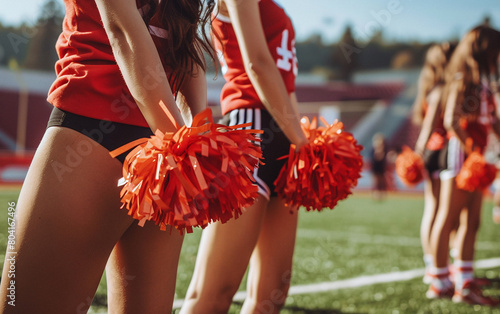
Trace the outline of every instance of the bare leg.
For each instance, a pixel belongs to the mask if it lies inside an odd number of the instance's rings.
[[[115,247],[109,259],[106,271],[108,290],[108,312],[113,313],[171,313],[172,305],[175,292],[175,286],[179,255],[183,238],[177,230],[167,231],[162,231],[152,222],[141,227],[134,223],[125,233]]]
[[[434,259],[435,266],[439,268],[446,267],[448,264],[449,244],[450,240],[450,234],[457,224],[463,205],[467,203],[470,193],[456,188],[455,180],[453,178],[441,181],[441,189],[439,207],[435,223],[431,235],[431,239],[433,246]]]
[[[432,230],[436,217],[439,204],[440,180],[431,178],[425,182],[425,200],[424,211],[422,219],[420,233],[422,245],[423,250],[424,254],[432,254],[432,247],[430,241],[431,234]]]
[[[2,312],[33,313],[86,313],[96,290],[109,255],[115,244],[132,222],[132,218],[119,209],[119,191],[117,181],[121,175],[121,164],[109,156],[108,151],[83,135],[72,130],[55,127],[48,129],[34,158],[21,192],[17,206],[15,273],[15,307],[8,305],[7,292],[10,283],[7,278],[10,261],[5,263],[0,292]]]
[[[283,200],[276,197],[274,197],[268,205],[257,245],[251,257],[247,288],[248,294],[243,306],[241,313],[279,313],[286,300],[291,278],[293,253],[294,251],[298,216],[298,212],[294,209],[285,206]]]
[[[455,244],[457,244],[458,254],[458,258],[463,261],[473,261],[474,257],[476,238],[480,223],[482,200],[482,191],[475,191],[472,195],[467,208],[462,211],[460,218],[460,225],[457,231]]]
[[[224,224],[216,223],[210,225],[203,231],[194,272],[181,313],[227,313],[230,306],[247,268],[249,260],[258,238],[268,201],[263,196],[259,196],[256,202],[240,217]]]

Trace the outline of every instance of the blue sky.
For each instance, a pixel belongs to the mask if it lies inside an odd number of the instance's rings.
[[[294,20],[299,39],[306,37],[313,33],[321,33],[327,41],[338,40],[347,24],[351,24],[355,33],[361,38],[373,33],[377,27],[383,27],[383,32],[387,38],[402,39],[439,40],[460,36],[481,21],[485,15],[490,14],[493,27],[500,27],[500,1],[496,0],[308,0],[281,0]]]
[[[382,28],[386,38],[392,39],[436,41],[449,39],[451,37],[459,37],[472,27],[480,22],[485,15],[490,15],[494,27],[500,28],[500,1],[496,0],[279,0],[285,7],[294,22],[299,41],[313,34],[321,34],[326,42],[330,42],[338,40],[347,24],[352,25],[355,36],[361,39],[370,37],[376,29]],[[6,24],[16,24],[23,20],[30,22],[34,21],[38,14],[38,10],[45,0],[19,0],[10,2],[0,12],[0,21]]]

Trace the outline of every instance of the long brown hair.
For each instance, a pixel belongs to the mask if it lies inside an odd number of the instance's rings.
[[[427,97],[434,87],[440,84],[444,84],[445,78],[445,69],[456,46],[456,43],[443,42],[445,43],[435,44],[429,47],[427,51],[424,64],[419,77],[417,95],[413,107],[413,122],[419,125],[422,124],[425,113],[424,103]]]
[[[500,51],[500,32],[487,26],[482,25],[474,28],[465,35],[458,45],[452,57],[446,70],[445,77],[446,86],[441,100],[441,104],[444,108],[449,93],[451,84],[458,82],[462,83],[458,88],[457,102],[461,107],[463,114],[473,117],[479,115],[481,97],[480,93],[482,88],[481,78],[485,77],[490,81],[492,75],[496,81],[499,77],[498,68],[498,58]]]
[[[200,0],[161,0],[158,4],[158,0],[140,0],[142,5],[149,5],[150,9],[143,19],[147,25],[154,15],[158,14],[160,26],[167,31],[169,35],[166,42],[160,48],[161,53],[160,56],[163,66],[169,70],[168,77],[169,81],[175,92],[182,83],[185,77],[194,75],[194,67],[197,65],[206,71],[206,64],[204,54],[205,51],[215,64],[216,56],[212,46],[207,27],[211,22],[211,14],[215,6],[215,0],[210,0],[206,1]]]

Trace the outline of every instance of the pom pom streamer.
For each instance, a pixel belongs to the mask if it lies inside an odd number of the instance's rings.
[[[121,191],[122,208],[126,208],[130,216],[139,220],[139,225],[143,226],[146,221],[153,220],[163,231],[170,224],[182,233],[186,231],[190,233],[193,227],[204,227],[215,221],[225,222],[232,218],[237,218],[241,213],[241,209],[249,206],[256,200],[258,190],[252,174],[262,158],[262,154],[256,134],[263,131],[248,129],[237,129],[247,127],[251,124],[228,126],[213,123],[212,115],[209,108],[194,117],[192,127],[182,127],[174,133],[163,133],[158,130],[151,138],[141,139],[128,144],[110,153],[114,157],[131,148],[136,146],[127,156],[123,165],[123,177],[125,183]]]
[[[411,187],[419,183],[423,180],[424,168],[424,163],[422,157],[418,154],[414,152],[411,148],[407,146],[403,146],[402,151],[396,159],[395,164],[396,172],[398,176],[404,184]]]
[[[305,116],[301,121],[303,130],[310,142],[296,151],[295,145],[291,145],[289,155],[284,157],[288,159],[275,182],[277,194],[283,198],[288,206],[305,206],[307,211],[314,210],[320,211],[326,207],[333,209],[339,201],[348,197],[351,193],[361,175],[363,163],[360,151],[364,148],[357,143],[352,134],[343,130],[343,123],[336,121],[331,125],[321,118],[326,127],[317,127],[316,117],[311,122]]]
[[[477,152],[472,152],[467,158],[464,163],[459,173],[456,178],[457,188],[471,192],[477,190],[482,190],[490,185],[494,181],[496,174],[496,167],[492,164],[486,163],[484,156]]]

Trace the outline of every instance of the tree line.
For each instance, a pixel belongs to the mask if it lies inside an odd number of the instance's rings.
[[[296,43],[296,51],[299,61],[299,73],[311,73],[320,75],[332,80],[342,80],[349,81],[355,71],[360,71],[391,68],[395,69],[416,68],[422,65],[427,49],[433,42],[398,42],[385,40],[382,31],[375,32],[368,42],[357,42],[353,37],[351,27],[347,25],[339,42],[325,44],[320,35],[311,35],[308,39]],[[54,64],[57,59],[57,55],[54,47],[61,30],[62,21],[64,17],[64,9],[56,0],[47,0],[42,7],[41,13],[36,22],[32,25],[25,23],[18,26],[5,26],[0,23],[0,66],[8,66],[13,59],[24,68],[29,69],[47,71],[54,71]]]

